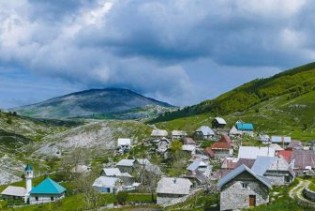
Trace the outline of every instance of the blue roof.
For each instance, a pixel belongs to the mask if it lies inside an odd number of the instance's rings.
[[[240,122],[236,123],[236,127],[238,130],[249,131],[253,131],[254,129],[253,124],[249,123],[245,123]]]
[[[25,171],[32,171],[33,169],[31,165],[29,164],[27,164],[25,168]]]
[[[251,169],[254,173],[260,176],[263,176],[264,174],[272,164],[277,158],[275,157],[259,156],[258,156],[254,164]]]
[[[54,181],[48,177],[38,185],[31,190],[30,194],[39,195],[55,195],[64,193],[66,190],[65,188]]]

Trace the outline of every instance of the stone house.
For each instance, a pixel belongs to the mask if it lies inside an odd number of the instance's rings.
[[[123,159],[119,161],[116,165],[117,168],[122,172],[126,172],[131,174],[133,172],[134,168],[134,164],[135,160],[131,159]]]
[[[218,187],[220,191],[220,210],[231,210],[249,208],[268,203],[269,201],[269,191],[272,187],[270,182],[264,177],[256,175],[253,171],[244,165],[241,165],[229,173],[220,180],[218,184]]]
[[[246,123],[241,121],[237,121],[235,125],[235,127],[242,135],[245,134],[250,135],[248,136],[253,136],[254,134],[254,127],[252,123]]]
[[[117,143],[117,148],[120,153],[124,153],[129,151],[132,147],[132,140],[129,138],[118,138]]]
[[[208,140],[212,138],[215,134],[213,130],[210,127],[206,126],[202,126],[200,127],[196,130],[194,134],[194,138],[198,140],[204,139]]]
[[[172,140],[181,139],[187,136],[187,132],[180,130],[174,130],[171,132]]]
[[[220,159],[222,159],[226,157],[231,157],[233,154],[233,147],[232,142],[229,136],[225,135],[223,135],[220,139],[211,146],[212,151],[214,152],[215,158]]]
[[[295,173],[294,173],[292,168],[284,158],[280,157],[274,157],[258,156],[254,164],[251,169],[256,175],[263,176],[267,178],[271,181],[272,185],[276,185],[280,186],[281,185],[290,184],[293,180],[295,176]]]
[[[191,190],[192,186],[192,184],[189,179],[184,178],[164,177],[162,178],[161,178],[157,185],[156,194],[157,192],[157,204],[161,205],[170,203],[174,200],[181,198],[189,194]]]

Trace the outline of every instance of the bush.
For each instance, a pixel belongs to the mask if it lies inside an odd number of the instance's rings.
[[[116,196],[116,199],[118,203],[124,205],[128,198],[128,193],[127,192],[123,192],[122,190],[122,192],[118,192]]]

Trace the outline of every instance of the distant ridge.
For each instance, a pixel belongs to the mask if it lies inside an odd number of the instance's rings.
[[[97,118],[119,118],[121,113],[127,113],[131,111],[134,114],[135,109],[142,110],[141,114],[133,115],[125,115],[122,119],[130,117],[133,118],[141,118],[150,115],[143,111],[148,108],[157,110],[154,112],[157,114],[165,109],[174,108],[173,105],[150,98],[144,96],[128,89],[120,88],[106,88],[104,89],[93,89],[81,91],[58,97],[52,98],[42,102],[33,104],[11,109],[9,110],[15,111],[21,115],[37,118],[62,119],[69,118],[87,117],[90,118],[96,117]]]

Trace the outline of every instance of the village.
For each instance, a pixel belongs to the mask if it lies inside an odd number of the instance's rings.
[[[151,203],[155,203],[158,207],[163,208],[185,202],[188,198],[193,196],[199,191],[205,192],[209,195],[214,194],[219,194],[219,202],[213,206],[220,210],[233,210],[250,208],[270,203],[270,192],[273,188],[290,185],[297,177],[306,175],[311,177],[315,174],[314,170],[315,164],[315,143],[307,146],[303,145],[302,141],[294,140],[288,136],[271,136],[255,132],[253,123],[238,121],[231,128],[227,128],[227,121],[221,117],[217,117],[207,124],[197,128],[190,137],[187,132],[180,130],[169,131],[162,129],[154,128],[151,133],[151,137],[141,145],[146,151],[146,157],[137,155],[136,148],[132,138],[121,137],[117,139],[117,145],[113,152],[120,159],[116,162],[103,163],[103,168],[97,177],[87,185],[100,194],[139,193],[147,193],[153,197]],[[36,170],[30,162],[25,165],[24,177],[26,186],[19,186],[9,185],[1,192],[2,200],[24,201],[18,206],[27,206],[35,204],[55,203],[66,198],[69,190],[60,183],[56,182],[48,175],[34,187],[32,181],[36,175]],[[83,163],[77,163],[71,172],[77,174],[88,174],[92,171],[92,167]],[[305,187],[305,200],[311,203],[314,199],[315,193]],[[125,203],[121,203],[115,207],[121,207]]]

